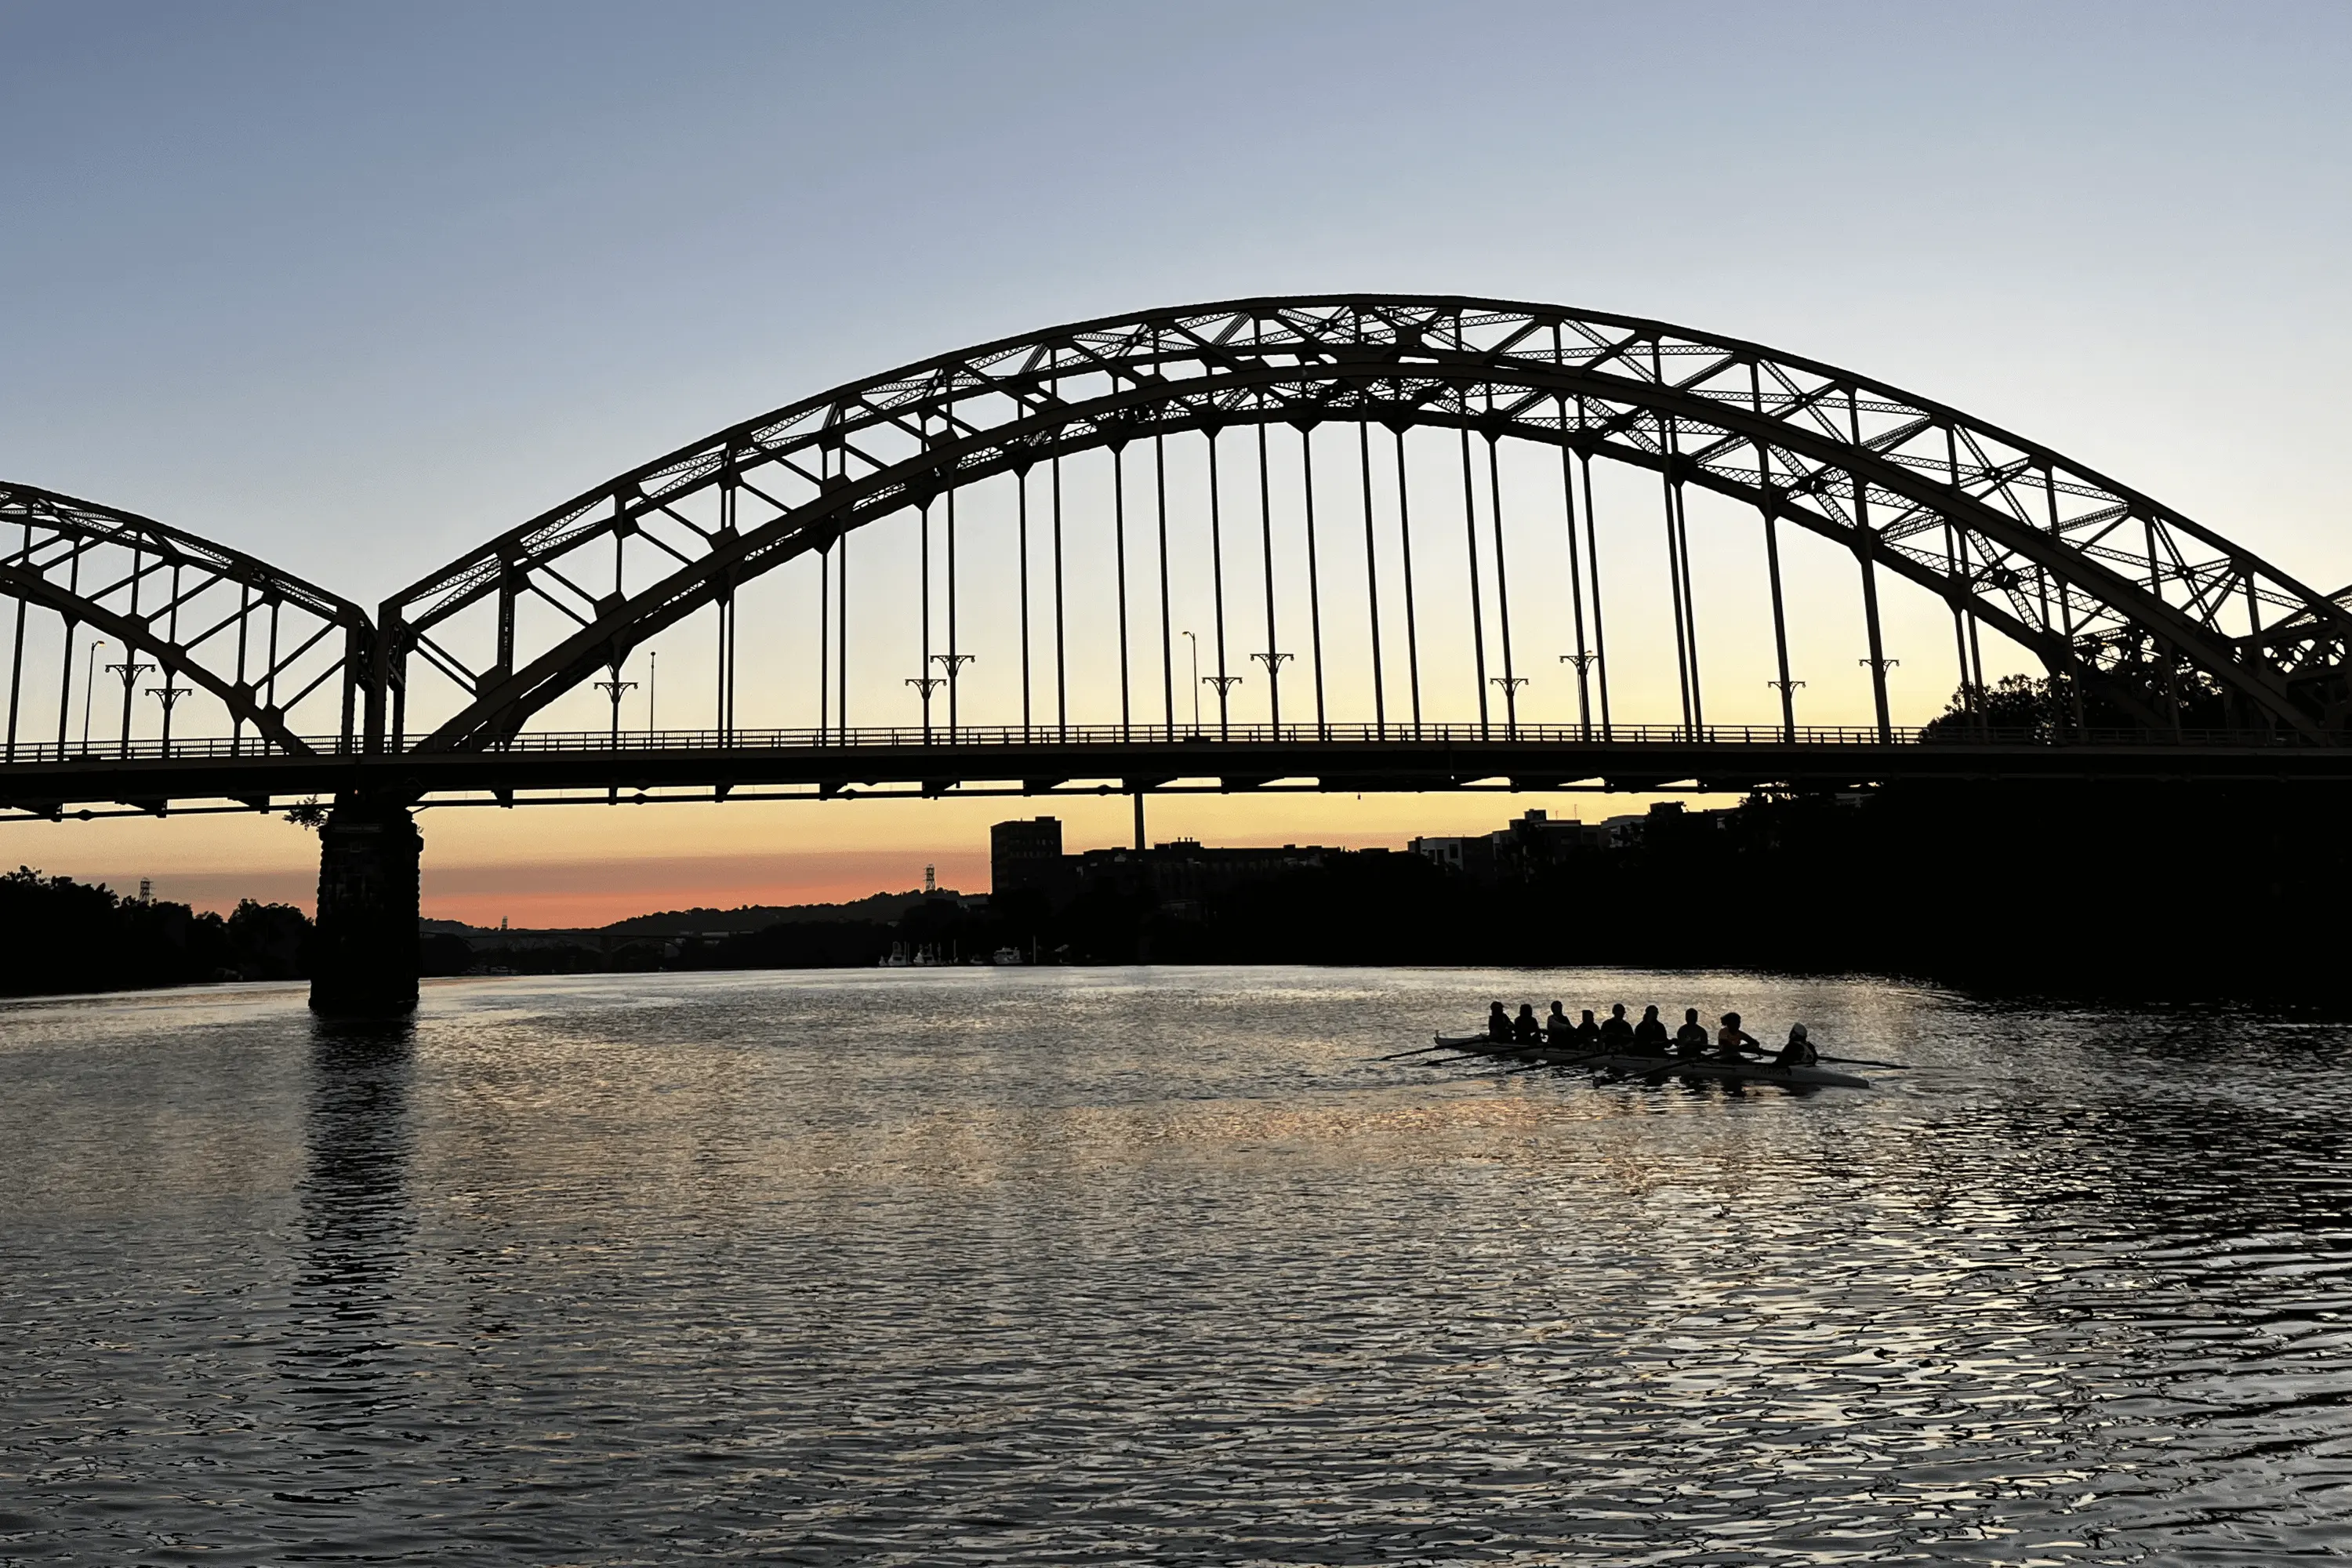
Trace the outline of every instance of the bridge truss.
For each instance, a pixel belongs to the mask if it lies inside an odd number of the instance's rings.
[[[5,719],[0,762],[25,764],[130,758],[134,752],[219,737],[233,754],[302,756],[355,752],[373,626],[363,608],[247,555],[137,515],[23,484],[0,483],[0,595],[8,601]],[[335,729],[324,742],[315,732],[321,719]],[[133,714],[148,722],[143,742]]]
[[[920,606],[895,605],[911,626],[908,684],[952,710],[968,660],[956,626],[955,499],[999,475],[1058,487],[1062,461],[1104,448],[1115,455],[1113,513],[1084,523],[1120,531],[1120,668],[1159,676],[1155,719],[1172,733],[1180,716],[1171,626],[1150,616],[1155,531],[1164,552],[1169,442],[1194,435],[1207,444],[1212,549],[1264,527],[1259,582],[1227,580],[1234,560],[1217,561],[1215,700],[1255,679],[1279,722],[1283,681],[1311,674],[1315,718],[1328,721],[1318,562],[1360,546],[1372,614],[1370,721],[1420,717],[1405,431],[1434,429],[1458,437],[1475,687],[1479,721],[1509,729],[1529,672],[1524,632],[1515,640],[1498,448],[1525,441],[1559,453],[1565,562],[1547,563],[1546,597],[1568,605],[1580,721],[1604,732],[1616,720],[1591,469],[1597,458],[1657,476],[1683,724],[1706,723],[1687,494],[1705,489],[1752,508],[1765,538],[1784,723],[1797,727],[1778,545],[1786,528],[1835,542],[1855,561],[1878,726],[1892,735],[1878,595],[1881,573],[1915,584],[1948,605],[1965,686],[1985,685],[1981,630],[1993,630],[2115,712],[2158,734],[2212,719],[2328,744],[2352,718],[2346,665],[2352,619],[2340,605],[2201,526],[2050,449],[1852,372],[1652,321],[1527,304],[1431,298],[1252,300],[1088,322],[926,362],[759,416],[646,464],[500,537],[384,602],[381,616],[388,750],[480,749],[507,743],[553,701],[620,667],[640,643],[707,609],[719,641],[715,729],[731,729],[732,603],[747,583],[795,561],[821,558],[827,708],[838,719],[846,701],[848,542],[874,522],[912,517],[923,534]],[[1276,623],[1266,440],[1285,426],[1300,432],[1307,549],[1308,638],[1285,641]],[[1316,514],[1317,459],[1307,431],[1353,425],[1362,516]],[[409,731],[406,697],[420,672],[457,687],[463,700],[422,735]],[[1373,519],[1375,430],[1398,466],[1395,518]],[[1264,646],[1230,648],[1224,626],[1263,597]],[[449,633],[468,613],[493,618],[496,633],[465,657]],[[561,613],[552,632],[518,640],[517,606],[534,602]],[[1059,619],[1033,643],[1052,643],[1056,689],[1070,678]],[[1229,432],[1241,432],[1244,489],[1234,504]],[[1384,577],[1375,531],[1404,534]],[[1024,540],[1020,608],[1038,616]],[[1381,611],[1408,623],[1402,648],[1379,630]],[[945,538],[944,625],[930,574]],[[1135,722],[1133,679],[1123,688],[1123,721]]]
[[[2218,534],[2050,448],[1854,373],[1662,322],[1540,305],[1431,296],[1244,300],[1081,323],[936,358],[759,416],[633,469],[495,539],[384,601],[376,614],[163,524],[24,486],[0,487],[0,585],[15,601],[5,799],[46,815],[69,800],[234,799],[369,785],[404,797],[531,791],[793,788],[1129,787],[1452,787],[1471,782],[1829,781],[1960,769],[2048,775],[2033,748],[2064,740],[2072,770],[2161,773],[2332,765],[2352,727],[2352,613]],[[2004,735],[1990,712],[1925,760],[1889,696],[1888,584],[1941,605],[1963,709],[1980,704],[2001,644],[2059,681],[2074,710],[2056,734]],[[1802,723],[1788,560],[1801,542],[1846,561],[1871,720],[1854,733]],[[1697,502],[1751,519],[1777,724],[1726,723],[1702,584],[1720,532],[1693,521]],[[655,730],[650,652],[697,638],[688,737]],[[1633,678],[1628,627],[1667,627],[1672,679],[1642,688]],[[1640,531],[1660,569],[1633,584],[1612,535]],[[791,721],[745,721],[740,701],[796,689]],[[605,732],[577,732],[589,692],[610,699]],[[623,731],[624,694],[647,719]],[[754,600],[786,579],[798,597]]]

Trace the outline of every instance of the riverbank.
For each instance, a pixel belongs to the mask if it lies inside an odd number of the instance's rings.
[[[425,975],[871,967],[896,952],[959,963],[1005,952],[1076,965],[1601,965],[1907,977],[1986,994],[2147,1003],[2242,1001],[2352,1011],[2344,963],[2352,921],[2339,889],[2352,881],[2352,812],[2335,792],[2284,785],[2221,788],[1950,785],[1749,801],[1736,811],[1693,816],[1654,812],[1627,841],[1503,879],[1480,879],[1405,852],[1346,854],[1201,898],[1172,900],[1105,883],[1059,903],[1036,890],[978,898],[882,893],[856,904],[647,914],[589,932],[489,931],[428,921],[419,943]],[[306,974],[309,921],[292,908],[246,903],[226,920],[22,871],[0,880],[0,994],[41,994]]]

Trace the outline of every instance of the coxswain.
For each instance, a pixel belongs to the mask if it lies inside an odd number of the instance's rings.
[[[1512,1025],[1511,1038],[1517,1043],[1539,1043],[1541,1037],[1541,1026],[1530,1004],[1523,1003]]]
[[[1511,1022],[1504,1004],[1497,1000],[1491,1004],[1486,1034],[1490,1041],[1507,1043],[1511,1039]]]
[[[1601,1048],[1612,1053],[1630,1052],[1633,1039],[1633,1027],[1626,1018],[1624,1004],[1612,1005],[1610,1017],[1600,1024],[1598,1031]]]
[[[1675,1035],[1675,1053],[1685,1058],[1705,1056],[1709,1043],[1708,1032],[1699,1020],[1697,1009],[1691,1007],[1685,1009],[1685,1020]]]
[[[1818,1051],[1810,1040],[1807,1026],[1799,1023],[1792,1026],[1788,1041],[1780,1050],[1776,1059],[1776,1065],[1786,1067],[1815,1065],[1819,1059]]]
[[[1633,1032],[1633,1048],[1637,1054],[1663,1057],[1667,1054],[1669,1037],[1665,1026],[1658,1016],[1660,1010],[1654,1005],[1645,1007],[1642,1020],[1634,1026]]]
[[[1562,1003],[1555,999],[1549,1005],[1549,1011],[1544,1022],[1544,1031],[1548,1044],[1559,1047],[1568,1047],[1575,1028],[1564,1011]]]
[[[1726,1060],[1738,1060],[1745,1051],[1752,1050],[1759,1054],[1764,1050],[1760,1044],[1741,1028],[1741,1016],[1737,1013],[1729,1013],[1722,1016],[1717,1037],[1717,1047],[1719,1055]]]

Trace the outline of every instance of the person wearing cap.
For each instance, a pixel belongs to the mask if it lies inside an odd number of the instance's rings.
[[[1818,1052],[1810,1040],[1807,1026],[1801,1022],[1792,1026],[1789,1038],[1776,1058],[1776,1064],[1783,1067],[1813,1065],[1819,1060]]]

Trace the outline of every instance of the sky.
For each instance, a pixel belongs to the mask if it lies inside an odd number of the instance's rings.
[[[894,364],[1056,322],[1195,300],[1360,289],[1481,294],[1664,318],[1863,371],[2034,437],[2206,522],[2325,590],[2352,580],[2340,467],[2352,10],[2339,4],[1528,5],[1259,4],[182,5],[0,3],[0,476],[127,507],[242,548],[366,603],[596,481],[740,418]],[[920,881],[984,886],[987,822],[1053,808],[1077,847],[1125,838],[1125,802],[1085,800],[428,811],[426,912],[519,925],[611,919],[649,908],[844,897]],[[308,902],[316,845],[275,818],[0,826],[0,858],[216,906],[245,895]],[[1490,828],[1531,803],[1590,816],[1636,808],[1625,796],[1175,798],[1154,803],[1154,838],[1363,844]]]

